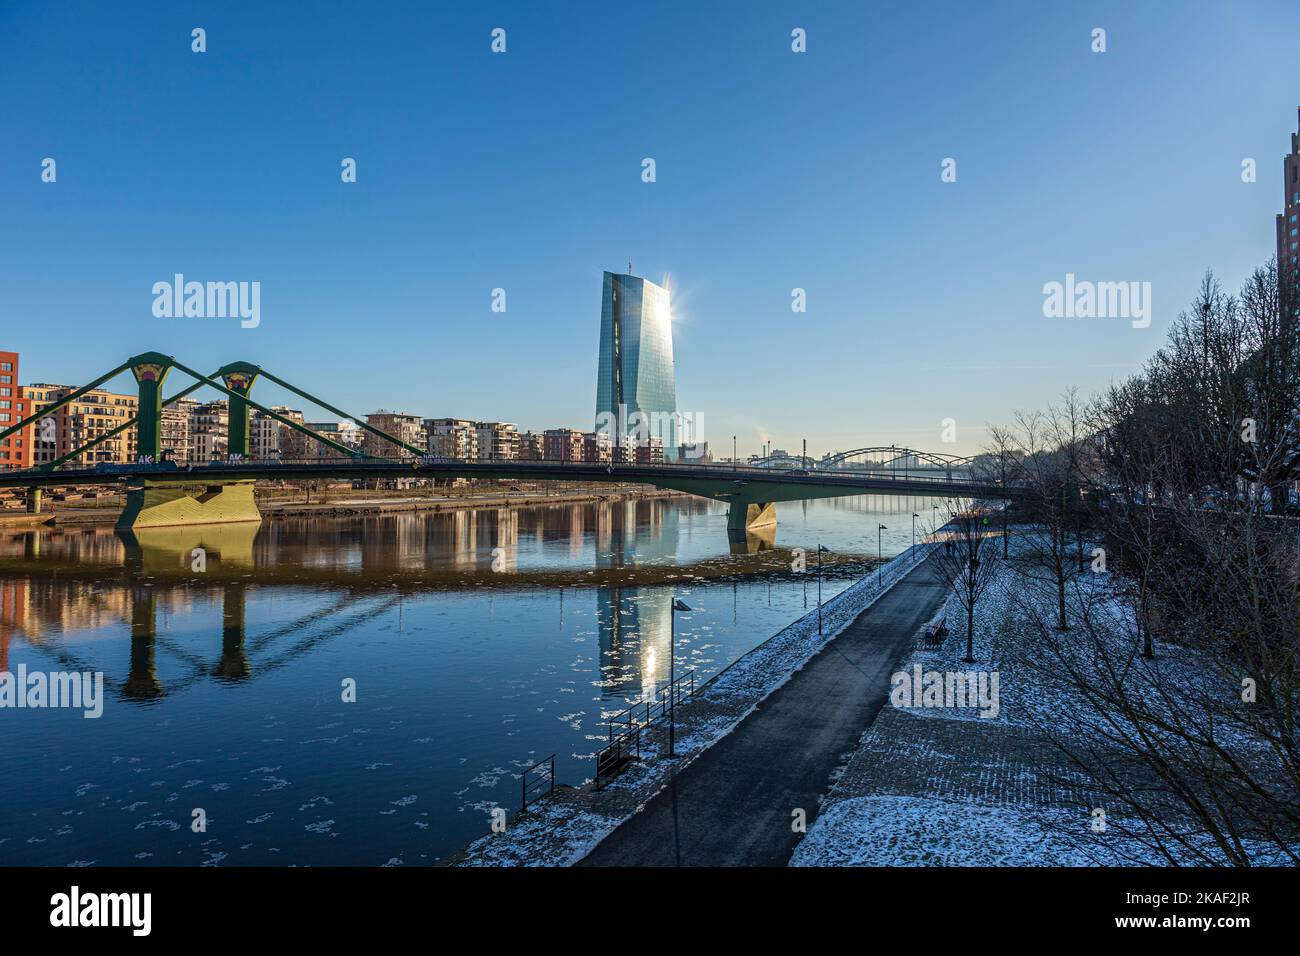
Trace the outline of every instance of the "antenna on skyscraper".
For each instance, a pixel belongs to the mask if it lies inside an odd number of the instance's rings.
[[[629,275],[633,275],[632,268],[632,262],[629,256],[628,262],[627,271]]]

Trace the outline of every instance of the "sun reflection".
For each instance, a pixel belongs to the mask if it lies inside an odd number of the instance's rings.
[[[643,658],[642,675],[642,690],[641,695],[643,699],[653,695],[657,682],[657,657],[655,649],[652,645],[646,651]]]

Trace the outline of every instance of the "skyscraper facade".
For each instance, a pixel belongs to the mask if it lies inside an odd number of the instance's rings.
[[[678,429],[669,290],[634,275],[604,272],[596,408],[596,430],[609,432],[615,446],[643,443],[650,437],[661,438],[665,449],[676,449]]]

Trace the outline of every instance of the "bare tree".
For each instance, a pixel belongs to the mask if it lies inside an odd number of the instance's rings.
[[[1293,280],[1271,264],[1248,279],[1239,299],[1228,295],[1207,275],[1191,308],[1174,323],[1167,343],[1134,379],[1109,388],[1087,409],[1080,429],[1070,402],[1045,414],[1020,416],[1011,434],[1025,454],[1018,470],[1039,533],[1028,536],[1055,592],[1057,611],[1043,615],[1032,600],[1023,602],[1033,639],[1023,644],[1025,664],[1080,706],[1068,709],[1073,727],[1047,720],[1046,729],[1104,803],[1124,809],[1126,835],[1171,863],[1248,865],[1263,858],[1300,863],[1300,530],[1300,523],[1285,516],[1300,457],[1300,303]],[[1105,545],[1106,577],[1073,578],[1069,590],[1075,627],[1065,635],[1066,580],[1061,575],[1062,525],[1085,517],[1095,523]],[[1076,482],[1098,490],[1087,516],[1072,515],[1068,488]]]
[[[1300,863],[1300,669],[1295,647],[1300,630],[1300,554],[1293,531],[1283,532],[1274,519],[1252,515],[1207,515],[1206,510],[1186,505],[1164,514],[1161,521],[1176,525],[1180,540],[1198,545],[1219,573],[1197,584],[1201,600],[1217,612],[1173,631],[1167,652],[1155,659],[1138,655],[1133,620],[1118,614],[1107,589],[1077,593],[1076,625],[1067,636],[1025,602],[1034,637],[1022,648],[1023,660],[1049,690],[1062,691],[1080,706],[1068,708],[1068,718],[1043,721],[1044,731],[1086,778],[1096,806],[1106,807],[1112,825],[1135,843],[1173,864],[1250,865],[1268,856],[1278,862]]]
[[[1017,412],[1013,426],[1004,430],[1003,436],[1015,458],[1014,470],[1007,479],[1019,492],[1018,502],[1025,523],[1019,532],[1029,551],[1027,558],[1016,563],[1017,570],[1031,578],[1048,578],[1054,585],[1057,597],[1057,628],[1063,631],[1068,629],[1066,602],[1067,583],[1075,568],[1070,553],[1070,533],[1078,531],[1082,511],[1081,486],[1077,467],[1070,453],[1062,448],[1061,441],[1079,433],[1082,412],[1072,391],[1063,407],[1050,407],[1047,412]]]
[[[974,458],[971,468],[971,478],[985,484],[1007,487],[1009,477],[1014,477],[1020,457],[1009,429],[1002,426],[988,425],[988,432],[990,437],[983,453]],[[1000,520],[1002,536],[1002,556],[1004,560],[1009,559],[1010,533],[1009,520],[1012,504],[1008,498],[1000,503]]]
[[[996,574],[995,560],[990,558],[985,543],[989,530],[987,509],[972,506],[970,501],[954,500],[949,502],[949,510],[953,516],[945,530],[935,532],[943,538],[943,547],[935,550],[934,563],[941,577],[955,592],[966,611],[966,662],[973,662],[973,626],[976,607]]]

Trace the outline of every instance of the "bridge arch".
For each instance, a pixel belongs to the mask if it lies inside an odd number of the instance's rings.
[[[873,466],[892,470],[906,467],[933,468],[949,472],[968,468],[973,460],[968,457],[943,454],[896,446],[867,446],[846,451],[836,452],[819,459],[809,458],[786,454],[751,459],[749,465],[775,469],[804,468],[819,470],[835,470],[844,468],[844,464],[854,458],[878,456],[879,460],[871,462]]]

